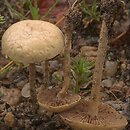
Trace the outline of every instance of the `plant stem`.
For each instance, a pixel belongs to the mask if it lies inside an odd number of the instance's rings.
[[[46,60],[44,64],[44,84],[47,89],[49,85],[48,80],[49,82],[49,61]]]
[[[90,106],[89,110],[89,114],[92,116],[97,116],[98,112],[98,107],[100,99],[100,89],[102,77],[103,68],[106,55],[107,46],[108,42],[108,30],[106,24],[106,23],[103,19],[102,24],[100,35],[99,44],[97,54],[97,58],[95,64],[95,68],[93,76],[93,81],[91,93],[91,102],[89,108]]]
[[[64,82],[61,90],[58,94],[58,98],[59,97],[61,98],[65,96],[66,92],[68,89],[70,85],[70,53],[71,45],[72,33],[72,29],[73,31],[71,24],[70,24],[67,22],[65,29],[65,41],[66,39],[65,44],[64,59]]]
[[[36,113],[38,107],[37,103],[36,90],[35,83],[36,71],[35,64],[31,63],[29,66],[29,78],[30,88],[30,92],[32,104],[34,112]]]

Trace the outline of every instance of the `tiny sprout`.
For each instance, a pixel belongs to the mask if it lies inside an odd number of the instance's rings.
[[[31,14],[32,18],[35,20],[39,19],[40,16],[39,13],[38,3],[37,0],[34,0],[34,7],[31,0],[28,0],[29,4],[29,6],[28,4]]]
[[[92,63],[94,62],[91,62],[85,59],[84,57],[80,56],[79,57],[73,60],[72,63],[72,70],[74,73],[74,75],[73,75],[76,81],[76,88],[75,86],[74,90],[76,93],[80,92],[80,86],[89,81],[90,79],[91,74],[91,70],[94,64]]]
[[[83,0],[83,11],[86,15],[87,14],[88,17],[93,20],[99,21],[101,17],[100,14],[100,13],[97,9],[97,0],[94,0],[91,6],[87,6],[89,5],[84,1],[86,0]]]

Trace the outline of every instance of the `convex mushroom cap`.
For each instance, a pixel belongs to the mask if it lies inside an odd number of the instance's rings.
[[[120,114],[114,109],[110,106],[108,104],[102,103],[99,104],[99,111],[97,117],[90,117],[90,115],[88,113],[88,109],[90,102],[91,101],[87,101],[83,100],[78,105],[71,109],[67,111],[60,113],[61,118],[75,130],[123,130],[127,124],[127,120]]]
[[[52,58],[59,54],[63,51],[64,45],[64,38],[63,34],[59,28],[51,23],[39,20],[23,20],[25,21],[21,21],[14,24],[7,29],[2,38],[2,53],[10,57],[12,60],[23,63],[23,64],[38,63]]]

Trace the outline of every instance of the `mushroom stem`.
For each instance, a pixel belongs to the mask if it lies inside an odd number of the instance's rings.
[[[72,29],[73,31],[71,24],[67,23],[65,27],[65,44],[64,59],[64,82],[61,90],[58,94],[57,96],[60,98],[64,97],[65,96],[66,92],[68,89],[70,85],[70,53],[71,45],[72,33]]]
[[[29,63],[29,78],[30,88],[30,92],[32,104],[34,112],[36,112],[38,105],[37,104],[36,91],[35,83],[36,71],[35,64],[31,63],[30,65]]]
[[[100,99],[100,89],[102,77],[103,68],[106,55],[107,46],[108,42],[108,30],[106,24],[106,23],[103,19],[102,24],[102,25],[101,29],[99,42],[97,54],[97,58],[95,63],[95,67],[93,77],[93,81],[91,93],[91,102],[89,108],[89,114],[92,116],[97,116],[98,112],[98,107]]]
[[[48,80],[49,82],[49,62],[50,61],[46,60],[44,66],[44,84],[47,89],[49,85]]]

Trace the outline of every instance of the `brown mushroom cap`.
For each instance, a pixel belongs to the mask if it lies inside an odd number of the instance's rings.
[[[88,115],[88,111],[89,103],[91,102],[85,101],[81,101],[78,105],[74,107],[74,108],[64,112],[60,113],[61,118],[68,124],[73,128],[76,130],[122,130],[127,124],[127,120],[120,114],[114,109],[110,106],[106,104],[102,103],[100,103],[99,108],[99,112],[97,118],[94,117],[93,119]]]
[[[50,59],[54,57],[62,52],[64,47],[64,39],[63,34],[59,28],[51,23],[39,20],[23,20],[25,21],[21,21],[14,24],[7,29],[2,38],[2,53],[8,56],[13,60],[18,62],[22,62],[23,64],[38,63],[48,59]]]
[[[57,93],[60,91],[57,89],[51,88],[53,89],[46,89],[42,91],[39,93],[38,94],[37,98],[39,105],[48,111],[55,112],[61,112],[69,109],[75,106],[80,101],[81,97],[79,95],[70,93],[70,92],[67,93],[64,98],[63,98],[58,99],[57,97]]]

